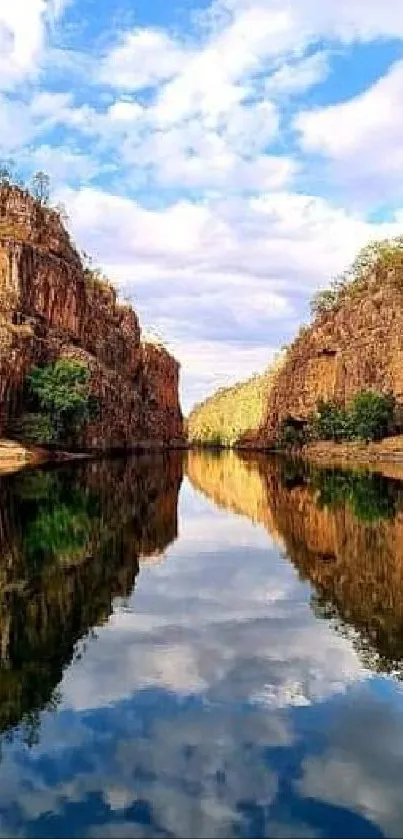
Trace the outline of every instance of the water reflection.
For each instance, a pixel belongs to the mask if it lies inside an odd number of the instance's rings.
[[[0,486],[0,731],[6,731],[23,720],[28,743],[37,738],[38,714],[42,708],[54,707],[58,695],[54,691],[74,653],[77,642],[110,617],[114,597],[126,598],[132,591],[139,568],[139,558],[161,553],[177,536],[177,499],[182,477],[181,459],[166,456],[158,459],[144,457],[127,463],[117,460],[92,463],[81,468],[46,471],[29,471],[1,480]]]
[[[399,675],[402,657],[403,484],[379,476],[312,469],[298,463],[228,454],[193,454],[92,463],[79,468],[22,473],[0,483],[1,625],[0,712],[3,733],[0,772],[0,835],[27,836],[194,837],[376,837],[401,835],[403,824],[400,778],[403,768],[403,704],[400,680],[384,675],[393,670]],[[21,719],[26,743],[20,741]]]
[[[403,483],[373,473],[323,469],[299,462],[231,455],[223,460],[205,454],[205,467],[197,455],[189,454],[187,471],[192,482],[218,504],[246,515],[263,524],[281,546],[303,580],[307,580],[314,586],[310,604],[316,616],[332,621],[335,630],[347,633],[359,651],[366,666],[402,676],[403,670]]]

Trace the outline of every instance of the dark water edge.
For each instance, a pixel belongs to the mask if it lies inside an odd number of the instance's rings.
[[[151,453],[23,471],[0,479],[0,836],[221,837],[361,837],[400,836],[403,831],[403,802],[400,789],[403,766],[403,483],[373,473],[326,470],[278,457],[242,453],[192,451]]]

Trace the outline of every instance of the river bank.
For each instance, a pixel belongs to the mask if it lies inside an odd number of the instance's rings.
[[[32,447],[26,447],[12,440],[0,439],[0,475],[12,473],[29,465],[39,465],[49,460],[49,453],[43,449]]]
[[[36,466],[48,463],[61,463],[71,461],[95,459],[108,457],[108,455],[119,454],[117,450],[106,451],[96,450],[85,452],[76,452],[57,450],[52,450],[34,446],[24,445],[13,440],[2,438],[0,442],[0,475],[9,474],[28,466]],[[121,452],[127,454],[150,452],[159,453],[174,450],[184,450],[188,447],[182,442],[175,441],[169,446],[163,444],[158,441],[141,441],[135,446]]]
[[[403,479],[403,435],[397,435],[378,442],[372,442],[366,443],[357,441],[338,443],[330,441],[324,441],[311,443],[304,446],[297,452],[298,456],[320,466],[352,468],[356,467],[365,468],[381,473],[386,477]]]

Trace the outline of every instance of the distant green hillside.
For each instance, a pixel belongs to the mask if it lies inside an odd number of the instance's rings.
[[[189,442],[194,444],[226,446],[230,447],[240,443],[246,437],[253,437],[254,433],[259,429],[263,420],[265,407],[274,372],[278,369],[278,361],[275,368],[271,368],[263,374],[254,376],[250,379],[227,388],[222,388],[199,404],[190,412],[187,423],[188,437]]]

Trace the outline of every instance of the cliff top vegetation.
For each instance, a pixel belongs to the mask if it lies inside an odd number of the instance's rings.
[[[367,289],[370,282],[374,277],[381,283],[388,276],[389,280],[397,282],[403,287],[400,277],[396,277],[396,271],[403,270],[403,235],[392,238],[371,242],[361,249],[350,267],[332,281],[330,288],[318,291],[314,296],[311,302],[311,313],[315,319],[328,312],[334,311],[345,301],[361,294]]]
[[[244,441],[250,433],[254,433],[262,424],[267,395],[272,380],[277,370],[281,365],[283,356],[279,356],[272,366],[262,374],[256,374],[249,379],[233,386],[221,388],[213,395],[195,406],[189,415],[187,422],[188,436],[189,442],[198,445],[213,445],[227,447],[231,447]]]

